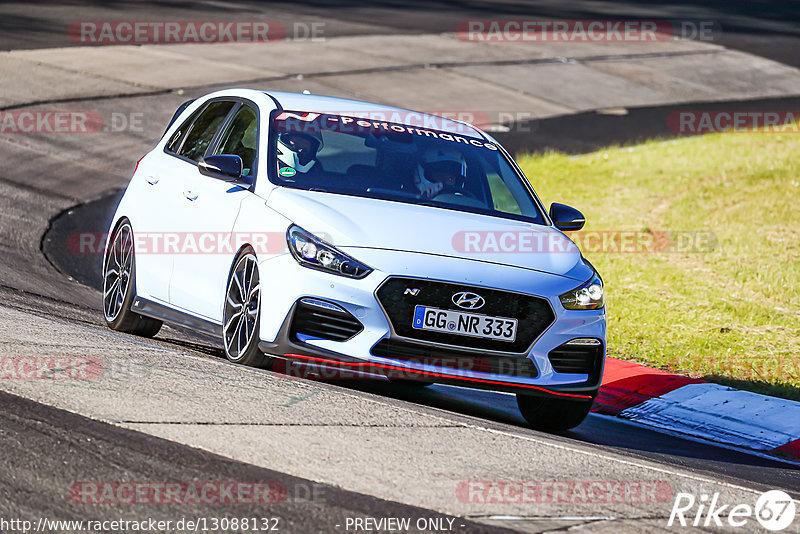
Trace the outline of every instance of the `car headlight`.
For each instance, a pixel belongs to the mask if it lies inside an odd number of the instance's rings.
[[[299,227],[294,225],[287,230],[287,238],[289,249],[294,257],[301,265],[342,276],[359,279],[368,275],[372,269]]]
[[[590,280],[579,287],[564,294],[559,297],[564,308],[571,310],[590,310],[599,309],[604,306],[604,292],[603,283],[600,277],[595,273]]]

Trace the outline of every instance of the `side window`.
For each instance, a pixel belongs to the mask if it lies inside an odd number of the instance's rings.
[[[204,155],[217,130],[227,116],[235,102],[223,101],[211,103],[201,114],[193,124],[184,141],[179,154],[196,162],[200,160]]]
[[[238,111],[223,136],[220,144],[214,154],[220,154],[237,155],[241,157],[243,164],[243,175],[251,177],[254,173],[254,165],[256,160],[258,144],[258,124],[256,112],[248,105],[243,105]]]
[[[199,115],[203,108],[201,107],[191,114],[189,118],[185,120],[172,136],[166,146],[167,152],[176,153],[187,130],[198,115]]]

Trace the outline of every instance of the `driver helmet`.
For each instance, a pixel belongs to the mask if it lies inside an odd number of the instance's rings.
[[[313,167],[316,162],[316,156],[323,144],[322,136],[317,132],[286,132],[278,134],[277,147],[277,156],[279,161],[299,172],[306,173]]]
[[[451,187],[463,188],[466,181],[466,173],[467,165],[462,153],[456,149],[446,147],[430,148],[424,152],[419,159],[417,170],[417,183],[434,182],[438,182]]]

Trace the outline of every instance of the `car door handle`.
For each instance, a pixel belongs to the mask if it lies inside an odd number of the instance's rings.
[[[147,183],[151,185],[155,185],[159,182],[159,178],[154,176],[148,176],[146,179]]]
[[[185,190],[183,193],[184,197],[191,201],[197,200],[198,196],[198,195],[190,190]]]

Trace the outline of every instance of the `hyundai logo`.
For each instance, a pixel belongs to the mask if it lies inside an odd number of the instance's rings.
[[[482,308],[485,304],[485,299],[476,293],[468,292],[460,292],[453,295],[452,300],[454,304],[462,308],[467,309],[474,310]]]

